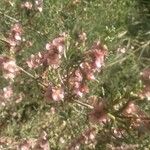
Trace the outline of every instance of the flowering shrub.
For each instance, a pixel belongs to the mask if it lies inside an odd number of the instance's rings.
[[[2,15],[2,35],[0,35],[0,120],[0,149],[37,150],[64,149],[74,150],[83,149],[140,149],[145,143],[149,143],[150,119],[148,112],[149,108],[148,101],[149,103],[150,83],[150,70],[147,64],[147,53],[145,49],[149,46],[149,42],[141,42],[137,36],[135,41],[130,39],[130,31],[126,26],[120,25],[126,18],[126,10],[128,6],[127,2],[113,0],[111,4],[103,1],[86,1],[74,0],[62,2],[58,0],[53,3],[49,1],[37,0],[19,2],[9,1],[0,2],[4,8],[0,8],[0,15]],[[135,9],[135,3],[128,1],[130,5],[130,9]],[[115,18],[113,15],[117,16],[119,20],[115,22]],[[103,14],[100,12],[107,7]],[[7,8],[13,8],[6,12]],[[119,32],[126,30],[123,34]],[[119,19],[118,14],[120,15],[122,19]],[[90,15],[94,12],[94,16]],[[131,20],[134,20],[131,15]]]

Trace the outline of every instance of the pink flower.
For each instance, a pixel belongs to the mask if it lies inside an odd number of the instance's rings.
[[[52,68],[57,69],[59,67],[61,60],[60,62],[61,56],[61,55],[54,51],[47,51],[49,52],[45,55],[47,58],[47,65],[50,65]]]
[[[109,120],[107,113],[105,109],[106,109],[104,105],[104,102],[96,102],[94,105],[94,109],[92,111],[89,115],[89,118],[92,122],[97,123],[107,123]]]
[[[105,56],[104,52],[98,50],[94,50],[96,51],[93,51],[93,58],[94,56],[93,63],[93,67],[97,69],[100,69],[104,64],[104,60]]]
[[[57,46],[50,42],[45,45],[46,50],[47,50],[52,53],[52,52],[59,53],[59,51],[57,47]]]
[[[17,34],[22,34],[22,28],[21,24],[17,23],[16,23],[12,26],[11,31],[11,33],[14,34],[19,33]]]
[[[84,62],[80,64],[81,69],[85,77],[89,80],[95,80],[94,73],[95,72],[92,67],[90,63],[86,62]]]
[[[48,58],[45,57],[46,53],[44,52],[40,52],[34,55],[32,54],[30,59],[26,61],[27,64],[29,68],[36,68],[43,64],[43,63],[47,64],[47,60],[46,59]]]
[[[14,36],[15,40],[20,41],[21,41],[21,35],[18,33],[17,32]]]
[[[8,100],[13,97],[13,90],[11,86],[6,86],[8,87],[4,87],[3,90],[3,95],[4,99],[7,99]]]
[[[49,85],[47,89],[45,94],[45,98],[48,100],[59,101],[63,101],[64,97],[64,89],[61,87],[54,87],[50,85]]]
[[[13,40],[20,41],[21,41],[22,29],[21,24],[17,23],[13,25],[11,29],[10,36],[11,37],[15,39]]]
[[[83,77],[82,73],[80,69],[78,69],[74,71],[74,74],[73,72],[69,79],[69,83],[71,86],[75,86],[75,84],[82,82],[83,78]]]
[[[74,88],[74,93],[80,97],[81,97],[85,94],[89,93],[89,89],[87,85],[84,83],[80,83],[76,82],[76,84]]]
[[[1,57],[1,67],[3,72],[4,78],[13,80],[18,73],[19,73],[19,70],[16,64],[16,61],[8,58],[6,57]]]
[[[65,38],[64,36],[66,35],[63,36],[59,36],[61,37],[55,38],[52,42],[52,44],[57,47],[58,51],[60,54],[63,53],[64,50]]]
[[[85,82],[82,71],[80,70],[82,69],[78,69],[76,70],[75,70],[71,77],[69,79],[69,83],[71,87],[71,88],[76,95],[81,97],[85,94],[89,92],[89,89],[86,83]]]
[[[23,32],[21,24],[17,23],[15,23],[11,28],[9,35],[9,38],[8,36],[7,41],[9,45],[10,51],[15,52],[19,51],[18,50],[18,47],[16,46],[20,46],[22,38],[22,32]]]
[[[54,39],[53,39],[52,43],[50,42],[46,44],[46,50],[50,50],[56,53],[62,54],[64,50],[65,38],[64,36],[59,36],[61,37],[58,37]]]
[[[89,89],[86,83],[89,80],[95,80],[95,78],[94,73],[104,65],[104,61],[106,53],[106,49],[105,46],[103,46],[98,42],[92,46],[92,50],[86,53],[87,54],[84,60],[74,72],[73,70],[73,76],[72,74],[69,78],[69,83],[71,87],[75,94],[81,97],[85,94],[89,92]]]
[[[76,69],[78,70],[75,70],[75,81],[80,82],[83,80],[83,77],[80,69]]]
[[[36,68],[36,66],[38,66],[40,64],[37,65],[37,63],[35,63],[34,59],[34,55],[31,55],[31,58],[28,60],[26,62],[29,68]]]
[[[27,61],[28,66],[31,68],[36,68],[40,66],[41,65],[47,66],[51,66],[52,68],[57,69],[59,67],[61,60],[60,60],[62,56],[64,49],[64,38],[65,37],[61,36],[57,38],[55,38],[52,42],[51,44],[51,42],[47,43],[45,47],[46,49],[46,51],[41,52],[37,53],[39,54],[31,55],[31,58],[28,60]]]
[[[64,90],[60,87],[58,88],[52,88],[52,99],[55,101],[62,101],[64,98]]]
[[[127,116],[130,115],[136,114],[138,110],[137,111],[137,106],[133,103],[135,102],[130,101],[130,103],[129,101],[127,105],[124,109],[123,112],[123,114]]]
[[[103,65],[104,67],[104,62],[107,52],[107,48],[104,44],[104,47],[99,41],[95,43],[94,44],[92,47],[91,51],[89,52],[90,56],[92,59],[93,69],[100,69]]]
[[[19,71],[19,69],[18,69],[15,61],[14,60],[10,60],[12,61],[9,61],[5,63],[3,63],[3,70],[4,78],[9,79],[14,79],[18,73]]]
[[[11,85],[5,87],[1,90],[0,91],[0,105],[1,105],[5,106],[7,102],[11,101],[14,97],[14,94],[13,89]]]

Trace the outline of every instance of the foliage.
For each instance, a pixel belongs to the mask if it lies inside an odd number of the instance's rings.
[[[4,0],[0,2],[0,109],[0,148],[5,149],[41,149],[45,150],[52,149],[150,149],[149,143],[150,119],[149,115],[150,107],[149,103],[150,83],[150,50],[150,2],[147,0],[80,0],[32,0],[28,1],[10,0]]]

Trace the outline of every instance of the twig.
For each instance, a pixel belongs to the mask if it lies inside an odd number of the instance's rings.
[[[23,69],[22,67],[18,66],[17,66],[20,70],[29,76],[34,79],[36,79],[36,77],[31,74]]]
[[[20,70],[32,78],[37,81],[38,78],[33,75],[22,68],[23,67],[17,66]],[[45,88],[43,87],[48,87],[46,85],[38,81],[38,83],[41,87]]]
[[[0,11],[0,14],[6,17],[15,22],[19,22],[20,21],[8,15],[3,13]]]
[[[129,119],[135,119],[148,120],[150,121],[150,117],[142,117],[138,116],[140,117],[132,116],[124,116],[116,115],[115,117]]]
[[[81,105],[90,109],[94,109],[94,107],[86,103],[84,103],[78,100],[74,100],[74,102],[75,102],[80,105]]]
[[[90,109],[93,109],[94,107],[86,103],[80,102],[82,101],[74,100],[74,102],[75,102],[80,105],[81,105]],[[22,68],[23,67],[17,66],[20,70],[35,80],[37,80],[37,77],[36,77]],[[46,84],[45,86],[42,82],[41,84],[38,80],[38,84],[43,87],[46,87]]]
[[[126,60],[128,58],[127,57],[117,60],[114,62],[107,65],[106,65],[105,69],[106,68],[110,67],[118,63],[120,63]]]

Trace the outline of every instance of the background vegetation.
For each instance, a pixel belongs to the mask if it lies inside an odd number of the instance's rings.
[[[135,131],[129,127],[129,123],[122,118],[118,118],[114,109],[114,105],[122,106],[130,100],[135,101],[140,109],[149,114],[150,110],[150,105],[147,97],[142,99],[139,95],[143,88],[143,83],[141,82],[140,73],[144,69],[150,67],[150,0],[47,0],[43,1],[42,12],[35,9],[27,9],[20,6],[26,1],[14,0],[4,0],[0,2],[0,54],[15,58],[18,66],[21,66],[22,68],[35,76],[42,73],[41,69],[29,70],[25,62],[31,55],[43,50],[45,44],[51,41],[61,33],[65,32],[67,35],[67,46],[66,60],[63,58],[61,73],[81,60],[81,52],[90,48],[95,40],[99,40],[108,47],[108,54],[102,72],[96,75],[96,81],[89,83],[90,93],[79,100],[86,103],[89,96],[93,96],[101,97],[107,104],[111,121],[111,123],[104,125],[93,124],[89,122],[88,115],[90,111],[88,107],[85,107],[76,103],[67,101],[60,103],[46,103],[43,97],[43,89],[38,85],[38,81],[33,79],[23,72],[16,77],[13,83],[15,97],[4,106],[0,105],[0,139],[6,142],[0,142],[1,149],[12,149],[24,139],[37,139],[42,131],[46,132],[48,137],[48,141],[51,149],[66,149],[72,142],[75,139],[83,133],[89,128],[95,128],[97,133],[94,142],[85,143],[87,142],[80,143],[80,149],[114,149],[123,145],[130,146],[131,149],[142,149],[146,150],[150,148],[150,138],[149,134],[143,134],[143,132],[149,133],[150,129],[146,130],[142,128]],[[10,52],[5,40],[9,33],[12,25],[18,21],[22,25],[24,42],[20,45],[20,51],[14,54]],[[116,127],[126,127],[126,132],[125,137],[118,140],[111,137],[109,131]],[[87,39],[83,45],[77,44],[78,40],[78,34],[86,32]],[[53,70],[47,74],[49,81],[53,81],[57,83],[57,71]],[[0,84],[1,90],[9,84],[9,81],[3,78],[1,70],[0,75]],[[17,102],[19,93],[22,93],[22,100]],[[34,4],[33,0],[29,1]],[[53,113],[53,108],[56,111]],[[138,147],[131,147],[136,145]]]

